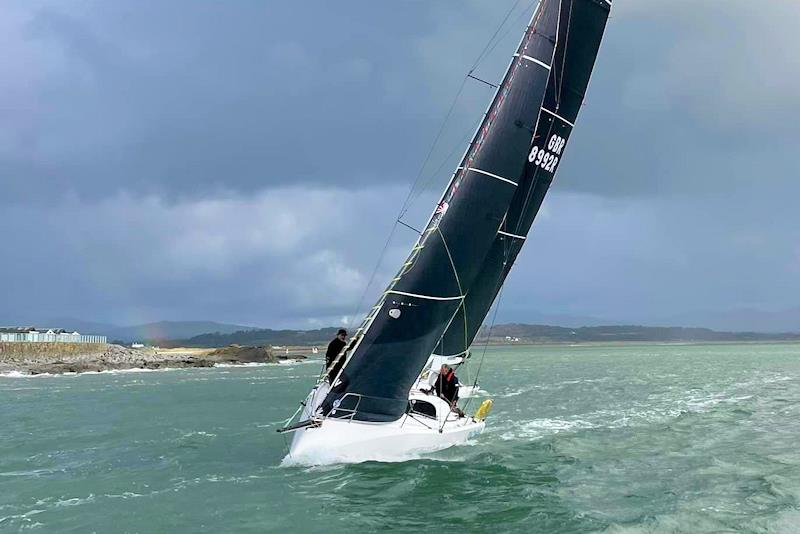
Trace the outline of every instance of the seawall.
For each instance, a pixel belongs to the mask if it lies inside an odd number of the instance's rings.
[[[111,345],[104,343],[100,344],[51,342],[0,342],[0,361],[6,361],[27,360],[33,358],[41,362],[61,359],[65,357],[87,355],[99,355],[105,353]]]

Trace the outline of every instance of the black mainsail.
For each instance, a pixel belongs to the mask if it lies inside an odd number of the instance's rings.
[[[521,229],[527,222],[537,194],[543,196],[538,176],[529,160],[552,173],[559,163],[551,158],[555,148],[540,157],[531,151],[537,144],[543,108],[551,110],[554,118],[573,122],[583,98],[563,97],[575,84],[575,74],[560,76],[551,90],[553,71],[564,64],[567,43],[592,58],[583,62],[591,68],[596,54],[579,42],[560,41],[559,36],[571,34],[563,25],[582,23],[570,13],[589,4],[597,9],[596,17],[605,23],[610,4],[604,0],[541,0],[504,77],[474,138],[423,232],[397,275],[359,328],[348,361],[323,406],[326,415],[365,421],[393,421],[401,417],[406,410],[410,388],[430,355],[459,315],[465,331],[469,330],[468,315],[458,314],[479,285],[499,286],[507,272],[488,273],[488,266],[497,264],[497,258],[506,256],[507,241],[497,255],[499,238]],[[489,306],[497,291],[476,302],[475,309],[488,298]],[[557,111],[567,112],[572,121]]]
[[[465,297],[464,302],[436,349],[437,354],[448,356],[462,355],[468,350],[512,267],[553,180],[583,102],[604,32],[611,4],[603,0],[564,0],[562,5],[557,46],[544,101],[538,121],[527,165],[502,226],[479,274]]]

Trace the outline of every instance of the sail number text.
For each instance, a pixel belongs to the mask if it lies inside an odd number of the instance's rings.
[[[529,162],[540,167],[546,171],[554,173],[564,147],[566,143],[566,139],[558,135],[553,135],[548,142],[546,149],[534,145],[528,157]]]

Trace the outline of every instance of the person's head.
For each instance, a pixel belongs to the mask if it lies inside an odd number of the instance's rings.
[[[337,333],[337,338],[338,338],[342,341],[346,341],[347,333],[348,332],[344,329],[339,329]]]
[[[447,375],[451,369],[450,366],[446,364],[442,364],[440,368],[440,374],[445,375]]]

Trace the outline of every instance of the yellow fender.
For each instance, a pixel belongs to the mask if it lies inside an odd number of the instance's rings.
[[[490,412],[493,406],[493,401],[490,399],[485,399],[476,411],[473,417],[476,420],[481,421],[486,419]]]

